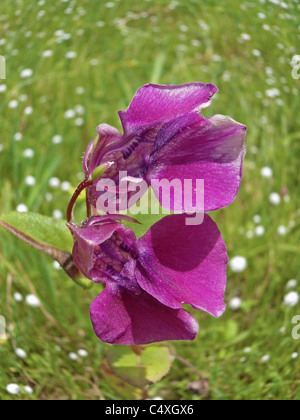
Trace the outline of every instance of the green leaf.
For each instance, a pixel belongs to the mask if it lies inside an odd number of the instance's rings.
[[[224,339],[228,341],[232,340],[238,335],[239,327],[237,322],[233,320],[229,320],[225,322],[225,327],[223,330]]]
[[[66,226],[66,222],[40,215],[41,214],[12,212],[0,216],[0,225],[19,239],[36,249],[44,253],[59,262],[65,272],[75,283],[84,288],[89,288],[93,286],[92,282],[84,277],[81,274],[74,264],[71,252],[73,244],[73,239],[71,234]]]
[[[136,354],[130,347],[123,347],[115,346],[108,352],[108,362],[111,369],[117,376],[132,385],[141,388],[159,381],[169,372],[173,361],[173,357],[167,347],[153,346],[149,346],[143,349],[140,354]]]
[[[38,214],[32,213],[25,213],[11,212],[0,216],[0,223],[5,229],[7,224],[12,228],[25,235],[37,242],[46,246],[54,247],[62,250],[71,252],[73,244],[73,239],[70,232],[66,226],[66,222]]]
[[[101,366],[101,370],[105,381],[108,385],[110,390],[112,390],[120,397],[125,400],[140,400],[142,397],[142,392],[139,388],[135,387],[121,379],[112,371],[106,361],[104,359]]]

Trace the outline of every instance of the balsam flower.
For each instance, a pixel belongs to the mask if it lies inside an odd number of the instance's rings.
[[[88,189],[89,202],[95,207],[97,200],[102,193],[97,190],[97,168],[104,168],[100,176],[113,180],[119,186],[119,171],[126,171],[129,177],[144,179],[149,186],[152,179],[159,180],[165,179],[171,181],[175,179],[186,180],[204,180],[205,195],[203,211],[210,211],[222,208],[233,202],[241,184],[243,159],[245,154],[246,127],[225,116],[216,115],[206,120],[199,111],[210,105],[211,98],[219,90],[212,84],[193,83],[179,86],[157,85],[150,84],[138,89],[128,109],[119,113],[124,133],[120,133],[117,129],[106,124],[99,125],[97,129],[98,135],[89,145],[84,158],[83,165],[87,178],[96,180]],[[194,212],[196,204],[195,192],[188,203],[177,202],[172,192],[170,210]],[[122,196],[119,211],[128,207],[128,202],[122,202]],[[159,188],[153,187],[156,195],[160,199]]]
[[[221,316],[225,310],[224,295],[226,284],[226,270],[228,259],[224,242],[216,225],[209,216],[205,215],[203,223],[197,226],[186,226],[186,214],[165,217],[151,227],[142,238],[137,239],[132,230],[119,223],[119,219],[133,220],[124,216],[110,216],[94,217],[85,222],[82,227],[68,224],[75,240],[73,256],[77,268],[87,277],[97,283],[105,283],[105,289],[95,300],[91,306],[90,314],[96,335],[104,342],[127,345],[144,344],[167,340],[193,340],[198,332],[198,323],[186,310],[182,309],[182,303],[190,304],[193,308],[205,311],[217,317]]]

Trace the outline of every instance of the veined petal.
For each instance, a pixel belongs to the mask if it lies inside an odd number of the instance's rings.
[[[108,284],[105,289],[94,301],[91,305],[90,314],[94,329],[96,334],[102,341],[113,344],[130,345],[139,345],[168,340],[194,340],[197,334],[199,329],[197,321],[186,311],[182,309],[171,309],[163,305],[155,299],[141,290],[139,294],[135,294],[123,288],[112,284]]]
[[[68,227],[73,235],[75,242],[73,250],[73,256],[74,262],[76,266],[81,272],[84,275],[88,278],[90,278],[90,273],[93,268],[95,261],[95,247],[99,246],[102,243],[109,239],[116,230],[119,224],[116,222],[112,222],[103,224],[100,229],[98,225],[83,227],[78,227],[72,224],[68,224]]]
[[[224,296],[226,285],[226,272],[228,260],[225,243],[217,226],[209,216],[205,215],[203,224],[191,226],[186,225],[186,215],[172,215],[164,218],[151,227],[144,237],[138,240],[137,247],[139,255],[139,268],[136,272],[136,278],[141,288],[165,305],[174,308],[180,308],[183,303],[190,304],[196,309],[205,311],[217,317],[221,316],[225,309]]]
[[[102,163],[107,163],[103,161],[104,155],[108,153],[107,150],[114,145],[114,147],[121,141],[122,135],[116,128],[107,124],[102,124],[97,127],[98,136],[90,142],[86,151],[83,161],[83,167],[86,174],[90,176],[97,167]]]
[[[142,87],[137,91],[127,111],[120,111],[119,114],[125,134],[135,133],[146,127],[153,127],[167,122],[185,114],[207,107],[210,103],[210,99],[218,90],[213,84],[195,83],[181,85],[161,85],[149,84]]]
[[[132,230],[125,227],[122,223],[118,223],[119,220],[135,221],[132,218],[120,215],[113,215],[109,216],[102,216],[90,218],[81,228],[73,224],[67,224],[75,240],[75,243],[73,253],[74,262],[78,269],[87,277],[96,282],[104,282],[105,278],[102,272],[97,275],[97,261],[100,260],[99,255],[100,246],[110,239],[115,232],[121,233],[121,235],[125,237],[128,244],[134,245],[136,240],[135,236]]]
[[[157,136],[156,142],[158,147],[151,157],[148,173],[146,177],[149,184],[153,178],[159,181],[164,179],[169,181],[178,180],[192,180],[194,184],[197,180],[204,180],[204,208],[199,210],[210,211],[220,209],[232,203],[237,195],[241,182],[243,161],[246,151],[245,141],[246,137],[246,127],[228,117],[217,115],[207,120],[200,115],[193,114],[182,117],[168,124],[161,129]],[[182,211],[195,211],[196,198],[195,193],[189,205],[182,206]],[[173,200],[175,196],[171,197],[171,205],[170,210],[174,210]],[[159,198],[158,188],[154,187],[155,194]],[[179,211],[178,202],[175,211]]]

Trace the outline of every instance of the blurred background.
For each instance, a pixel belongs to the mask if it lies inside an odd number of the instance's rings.
[[[150,387],[150,396],[168,399],[300,399],[299,342],[292,338],[292,318],[300,313],[299,295],[300,283],[299,235],[300,231],[299,164],[300,141],[299,98],[300,80],[293,68],[298,62],[300,31],[300,4],[298,0],[222,0],[110,0],[65,0],[57,1],[1,0],[0,25],[0,54],[6,58],[6,80],[0,80],[0,213],[12,210],[37,212],[62,219],[72,191],[82,178],[81,160],[87,144],[93,138],[97,124],[105,122],[120,128],[117,111],[127,107],[137,89],[145,83],[181,84],[194,81],[213,82],[220,90],[209,109],[203,110],[206,117],[218,113],[228,115],[248,126],[248,147],[242,187],[234,205],[211,215],[218,223],[228,247],[230,259],[226,300],[228,307],[224,316],[217,320],[204,313],[193,312],[200,324],[200,334],[194,343],[174,343],[177,354],[191,362],[207,380],[199,387],[190,385],[198,378],[194,371],[175,361],[169,374],[158,384]],[[89,319],[89,305],[100,290],[95,287],[88,291],[81,290],[48,258],[31,249],[1,230],[0,235],[0,313],[7,321],[7,339],[0,341],[0,399],[115,399],[120,397],[117,390],[107,381],[101,365],[108,347],[95,337]]]

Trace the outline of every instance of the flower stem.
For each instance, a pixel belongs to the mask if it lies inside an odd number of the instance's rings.
[[[70,223],[73,217],[73,209],[75,205],[78,198],[84,189],[85,189],[91,185],[92,185],[93,181],[87,178],[77,187],[72,197],[68,206],[67,213],[67,221]]]

